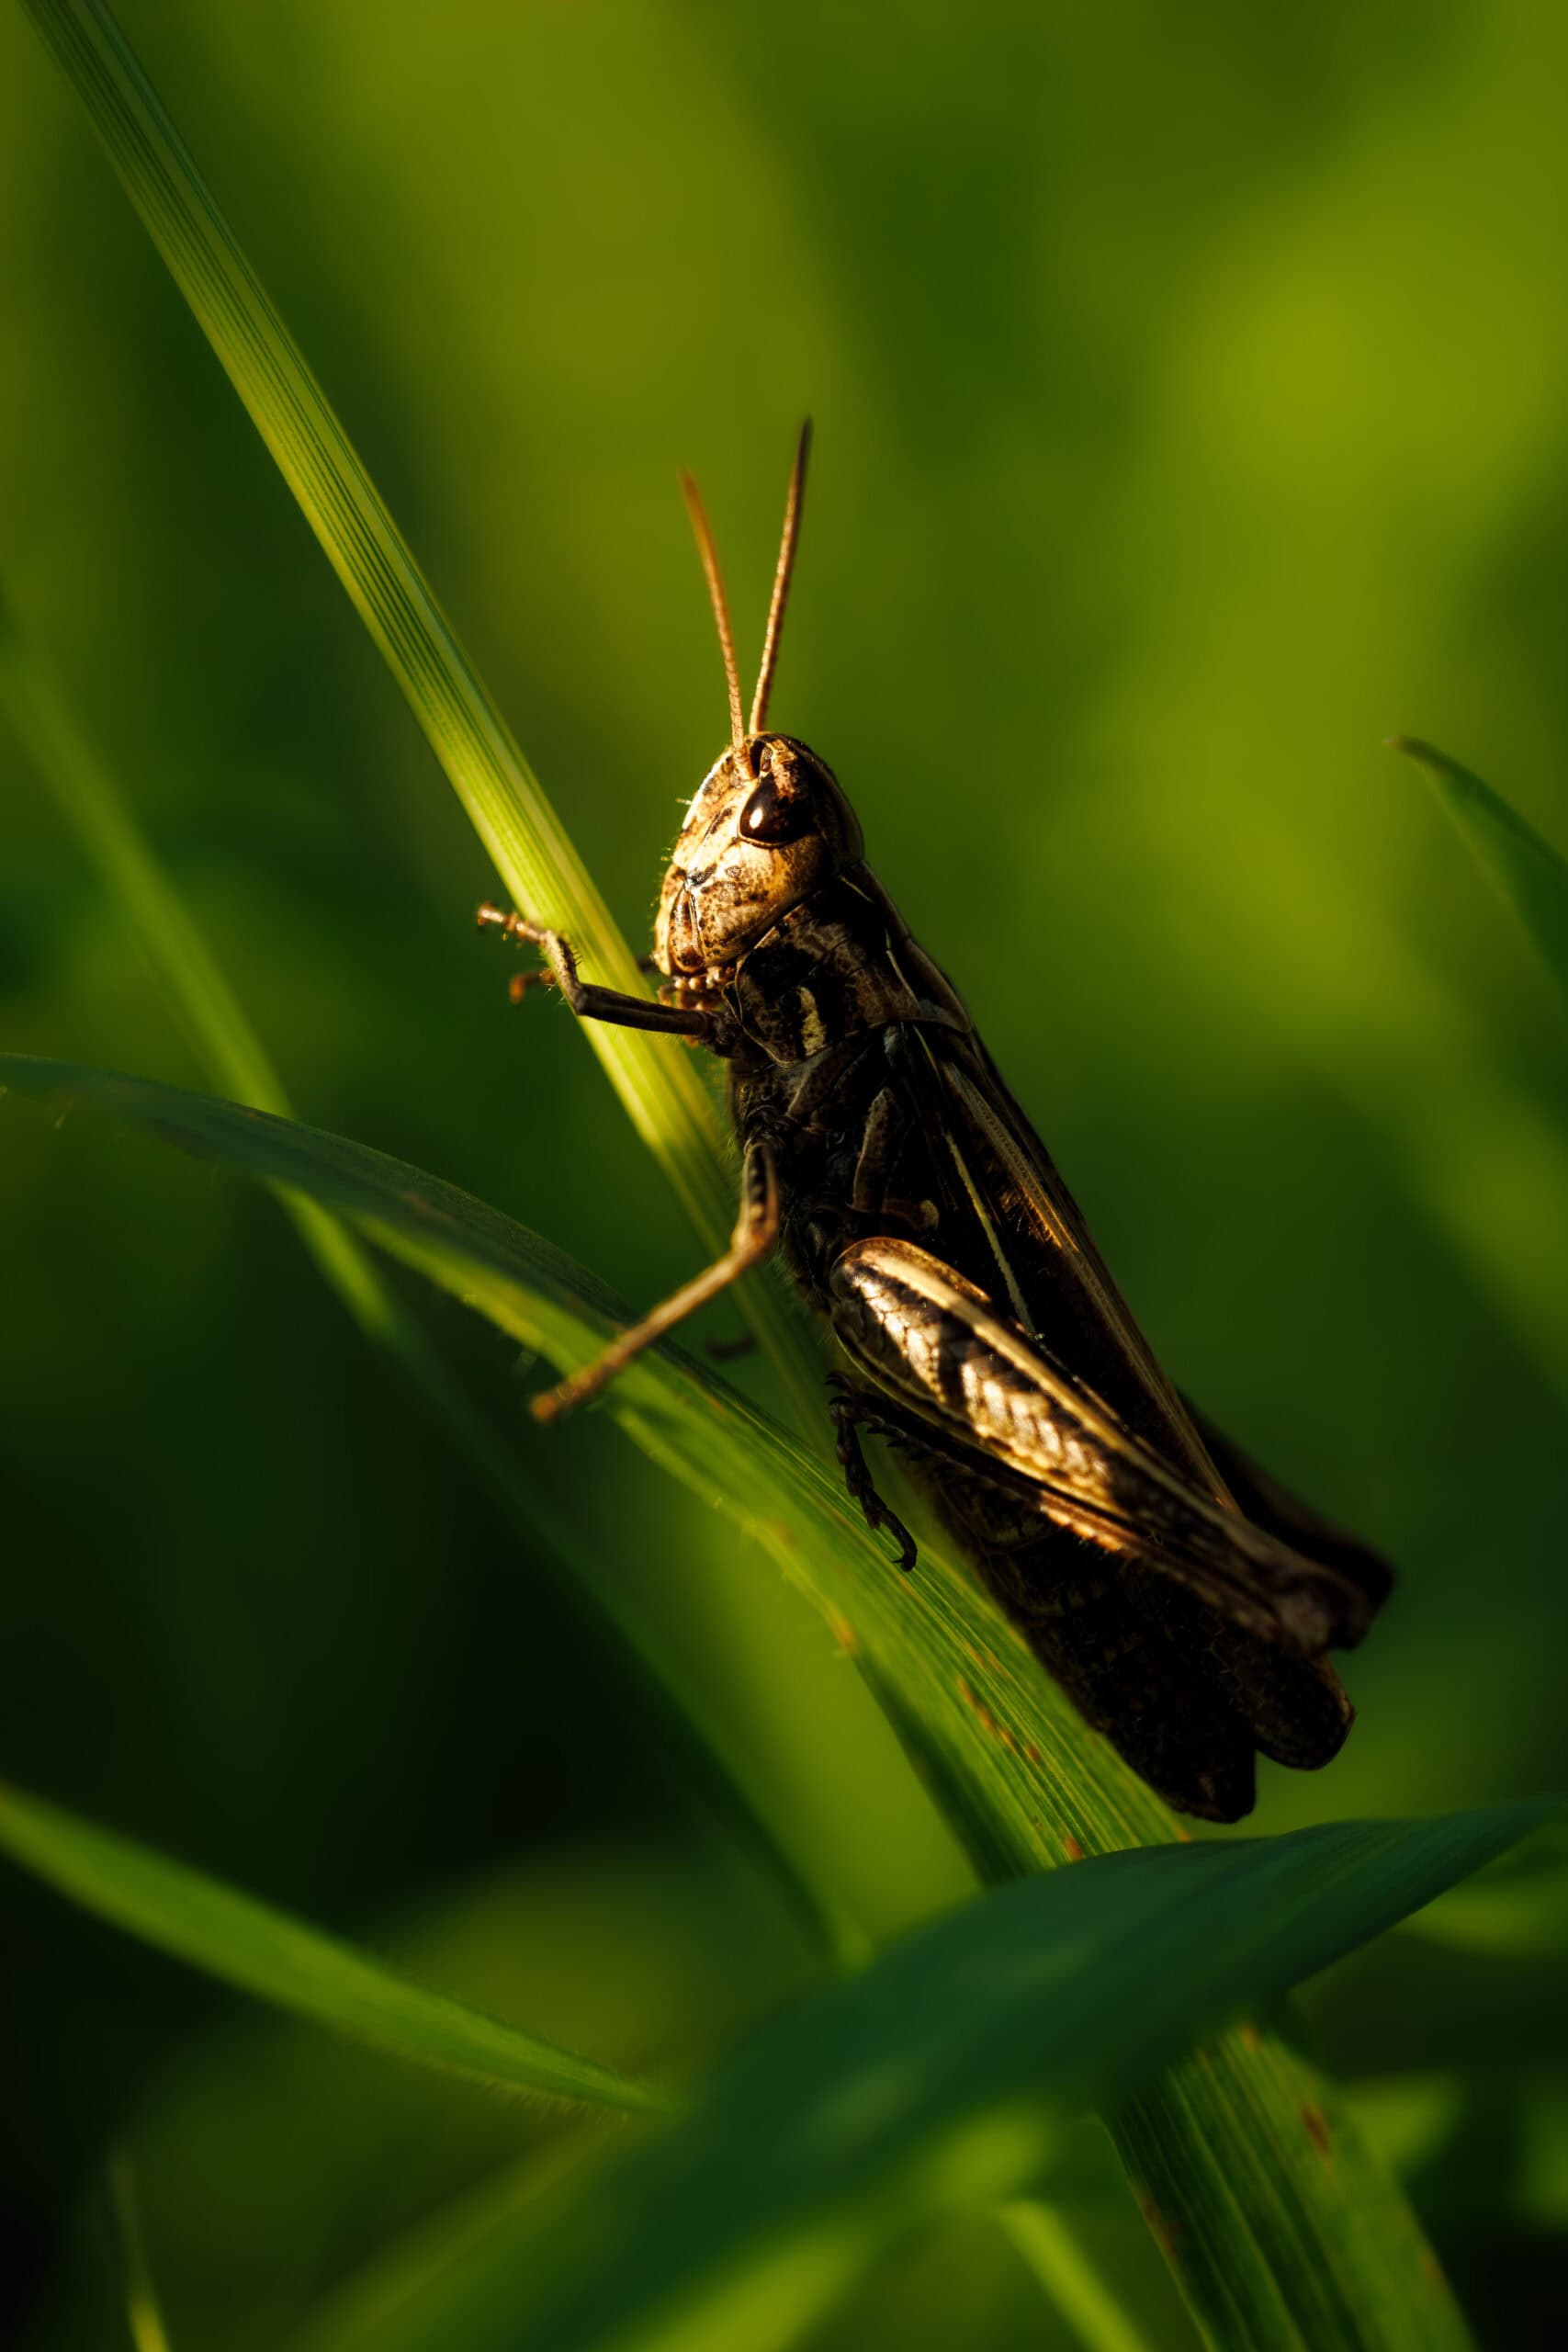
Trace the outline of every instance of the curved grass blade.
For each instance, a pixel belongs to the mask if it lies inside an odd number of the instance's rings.
[[[1499,1957],[1548,1956],[1568,1962],[1568,1823],[1558,1821],[1472,1882],[1416,1924],[1414,1931],[1434,1943],[1481,1955]]]
[[[366,1335],[387,1349],[431,1403],[503,1511],[550,1572],[577,1614],[583,1638],[602,1653],[656,1740],[696,1794],[777,1888],[810,1943],[852,1963],[865,1955],[866,1938],[799,1849],[789,1821],[751,1795],[742,1759],[730,1752],[692,1683],[596,1566],[573,1528],[536,1496],[417,1318],[395,1295],[371,1251],[313,1200],[279,1187],[276,1196],[319,1269]],[[23,636],[0,595],[0,703],[41,777],[52,790],[107,891],[120,906],[175,1016],[215,1089],[239,1102],[287,1119],[294,1115],[281,1080],[196,923],[153,855],[109,773],[79,726],[62,689]]]
[[[81,97],[133,204],[399,684],[515,904],[570,937],[587,976],[630,993],[643,992],[645,981],[597,889],[288,330],[256,276],[110,10],[98,0],[27,0],[34,22]],[[723,1247],[734,1220],[734,1193],[720,1122],[691,1057],[633,1031],[592,1022],[581,1024],[643,1141],[655,1155],[713,1254]],[[767,1280],[740,1285],[736,1299],[799,1407],[816,1399],[816,1360],[802,1326],[788,1314],[781,1287]]]
[[[0,1786],[0,1849],[71,1899],[143,1939],[251,1994],[405,2059],[500,2087],[646,2114],[667,2109],[670,2102],[650,2087],[439,1994],[419,1987],[345,1945],[220,1883],[11,1786]]]
[[[864,1676],[985,1878],[998,1882],[1096,1853],[1168,1840],[1172,1817],[1083,1724],[1003,1619],[941,1554],[926,1551],[914,1578],[895,1576],[825,1469],[696,1363],[667,1342],[631,1365],[600,1408],[658,1461],[750,1532],[825,1617]],[[1326,2085],[1274,2035],[1252,2030],[1229,2035],[1107,2119],[1149,2221],[1201,2324],[1215,2345],[1251,2347],[1322,2341],[1394,2352],[1456,2352],[1469,2338],[1406,2204]],[[0,1087],[96,1110],[254,1177],[305,1191],[564,1371],[587,1359],[625,1310],[596,1282],[525,1228],[440,1181],[361,1146],[175,1090],[18,1057],[0,1057]]]
[[[1525,1834],[1543,1810],[1526,1804],[1422,1823],[1347,1823],[1263,1840],[1145,1849],[1014,1883],[913,1933],[867,1967],[798,2001],[711,2073],[678,2120],[615,2157],[539,2218],[433,2281],[366,2352],[418,2352],[459,2342],[471,2352],[527,2343],[530,2352],[603,2352],[620,2345],[725,2345],[739,2352],[782,2340],[765,2295],[782,2288],[790,2327],[801,2325],[856,2252],[861,2263],[923,2221],[1025,2190],[1060,2118],[1114,2101],[1242,2005],[1268,2000],[1380,1932]],[[1365,2340],[1303,2328],[1274,2342],[1324,2345]]]
[[[161,2312],[145,2242],[134,2171],[129,2154],[119,2150],[108,2161],[107,2182],[119,2250],[128,2332],[135,2352],[170,2352],[170,2345]]]
[[[1395,735],[1387,743],[1418,763],[1434,782],[1445,805],[1477,857],[1494,875],[1559,985],[1568,993],[1568,862],[1491,786],[1436,748],[1418,739]]]

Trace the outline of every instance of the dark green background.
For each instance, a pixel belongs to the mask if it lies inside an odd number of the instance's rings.
[[[774,718],[823,749],[858,805],[877,870],[965,993],[1175,1375],[1255,1451],[1402,1564],[1398,1596],[1348,1677],[1362,1721],[1325,1778],[1266,1773],[1258,1826],[1466,1804],[1568,1781],[1562,1593],[1568,1343],[1568,1078],[1561,1005],[1414,770],[1379,746],[1397,728],[1438,740],[1568,843],[1568,155],[1561,134],[1568,17],[1539,4],[753,9],[126,0],[126,27],[629,933],[643,936],[677,811],[723,739],[722,681],[673,474],[700,472],[753,661],[795,422],[815,413],[818,454]],[[14,1105],[0,1114],[1,1769],[339,1927],[424,1953],[446,1980],[629,2064],[702,2048],[801,1964],[781,1917],[657,1762],[620,1691],[392,1370],[371,1357],[268,1202],[175,1158]],[[0,578],[223,959],[305,1116],[433,1168],[504,1205],[643,1300],[693,1268],[692,1238],[560,1008],[508,1009],[502,954],[468,927],[492,879],[454,798],[45,54],[15,9],[0,22]],[[259,2343],[410,2219],[526,2143],[538,2127],[276,2027],[6,1880],[6,2199],[16,2281],[42,2294],[38,2346],[106,2340],[115,2287],[91,2177],[106,2137],[136,2140],[177,2345]],[[871,1920],[891,1927],[963,1880],[865,1697],[770,1570],[594,1425],[534,1433],[504,1350],[445,1305],[434,1324],[515,1432],[530,1474],[644,1589],[773,1785],[813,1818]],[[6,1046],[198,1085],[201,1076],[39,779],[0,735],[0,975]],[[1510,2084],[1555,2051],[1493,2044],[1497,2001],[1424,2061],[1419,2095],[1451,2102],[1455,2048],[1487,2081],[1417,2185],[1490,2343],[1530,2343],[1568,2167],[1523,2158]],[[1035,2343],[1044,2324],[1010,2255],[973,2230],[847,2323],[908,2342]],[[1346,2062],[1373,2078],[1408,2064],[1407,1979],[1390,1965],[1339,2005]],[[1163,2343],[1180,2326],[1132,2223],[1100,2226]]]

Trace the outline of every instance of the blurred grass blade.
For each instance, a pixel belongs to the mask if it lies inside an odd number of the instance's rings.
[[[134,2172],[129,2155],[120,2151],[111,2158],[107,2169],[107,2184],[119,2248],[128,2330],[135,2352],[170,2352],[169,2340],[164,2327],[146,2250]]]
[[[1524,1804],[1421,1823],[1345,1823],[1259,1841],[1218,1841],[1111,1856],[996,1891],[902,1939],[862,1972],[797,2001],[712,2072],[680,2118],[615,2157],[529,2226],[454,2269],[379,2340],[382,2352],[421,2352],[460,2343],[467,2352],[604,2352],[626,2344],[771,2346],[782,2338],[762,2290],[781,2291],[790,2327],[798,2327],[849,2266],[936,2217],[1024,2191],[1061,2116],[1111,2104],[1242,2006],[1267,2001],[1387,1928],[1527,1832],[1543,1808]],[[1376,2342],[1376,2313],[1367,2333],[1313,2333],[1310,2322],[1273,2344]]]
[[[286,1117],[292,1114],[285,1091],[216,961],[176,895],[168,886],[58,689],[23,642],[7,605],[0,598],[0,703],[32,762],[56,796],[102,879],[125,910],[179,1024],[212,1081],[235,1099]],[[313,1202],[297,1194],[284,1203],[307,1248],[361,1326],[380,1340],[396,1339],[397,1313],[384,1282],[364,1250]]]
[[[1560,987],[1568,994],[1568,862],[1491,786],[1431,745],[1415,738],[1393,737],[1389,743],[1425,768],[1473,852],[1496,878]]]
[[[587,976],[630,993],[645,992],[645,981],[591,878],[283,321],[254,273],[109,9],[96,0],[27,0],[34,22],[74,85],[145,225],[388,663],[516,905],[570,937]],[[596,1022],[582,1024],[643,1140],[659,1159],[708,1247],[717,1255],[733,1225],[734,1193],[720,1123],[692,1057],[664,1040]],[[810,1343],[771,1280],[743,1284],[736,1298],[800,1408],[815,1407],[819,1381]]]
[[[1551,1955],[1568,1964],[1568,1822],[1551,1823],[1524,1847],[1471,1882],[1418,1921],[1418,1931],[1425,1939],[1471,1952],[1498,1956]],[[1568,2043],[1568,2015],[1564,2016],[1564,2041]]]
[[[10,1786],[0,1787],[0,1849],[82,1906],[246,1992],[408,2060],[488,2084],[635,2112],[656,2112],[670,2104],[652,2088],[545,2041],[446,1996],[421,1988],[330,1937],[186,1867]]]
[[[552,1575],[576,1613],[585,1643],[599,1651],[672,1764],[777,1889],[811,1942],[850,1962],[864,1956],[865,1937],[799,1849],[791,1823],[752,1795],[743,1759],[728,1751],[691,1681],[639,1621],[573,1530],[536,1498],[416,1317],[398,1300],[375,1257],[316,1201],[280,1186],[276,1195],[317,1266],[367,1336],[388,1349],[434,1408],[502,1509]],[[283,1084],[207,943],[144,840],[111,775],[78,724],[65,695],[0,597],[0,703],[38,771],[60,803],[108,894],[121,907],[173,1011],[215,1088],[236,1101],[286,1118],[293,1115]]]
[[[60,686],[22,636],[8,603],[0,595],[0,706],[41,779],[54,795],[108,893],[120,905],[194,1053],[214,1080],[234,1098],[285,1116],[291,1114],[281,1083],[216,960],[152,855],[105,767],[79,727]]]
[[[1080,1719],[972,1581],[930,1548],[912,1579],[893,1575],[836,1479],[698,1363],[669,1344],[637,1360],[600,1408],[671,1473],[729,1514],[767,1550],[847,1647],[985,1879],[1000,1881],[1089,1854],[1168,1840],[1172,1817]],[[1157,2240],[1210,2341],[1236,2348],[1318,2340],[1402,2352],[1455,2352],[1470,2339],[1405,2202],[1327,2086],[1275,2034],[1234,2032],[1107,2120]],[[256,1178],[309,1192],[392,1253],[564,1368],[586,1360],[625,1310],[599,1283],[524,1227],[437,1179],[355,1144],[166,1087],[13,1056],[0,1057],[0,1087],[106,1114]]]
[[[1049,2206],[1037,2199],[1017,2199],[1001,2207],[998,2220],[1027,2267],[1034,2274],[1048,2299],[1084,2352],[1156,2352],[1143,2333],[1126,2314],[1088,2261],[1070,2230]]]
[[[372,2352],[396,2339],[406,2310],[417,2312],[434,2286],[439,2290],[453,2268],[485,2256],[491,2245],[510,2239],[529,2223],[530,2209],[560,2190],[596,2154],[595,2141],[587,2134],[562,2136],[486,2176],[358,2261],[346,2276],[330,2284],[288,2340],[291,2352]]]

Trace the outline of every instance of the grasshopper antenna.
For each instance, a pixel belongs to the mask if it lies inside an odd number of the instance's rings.
[[[745,752],[746,729],[744,723],[742,696],[728,601],[711,529],[697,486],[691,474],[682,469],[680,480],[705,572],[726,672],[733,747],[743,766],[749,766]]]
[[[762,652],[748,730],[753,737],[762,729],[776,667],[779,642],[797,548],[806,476],[812,437],[812,422],[808,416],[801,425],[792,472]]]

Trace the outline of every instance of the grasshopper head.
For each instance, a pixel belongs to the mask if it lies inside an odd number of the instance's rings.
[[[691,804],[664,882],[655,931],[655,961],[668,978],[688,979],[728,967],[784,916],[863,852],[858,822],[829,769],[796,739],[762,731],[795,557],[810,435],[808,419],[797,444],[760,670],[749,721],[745,719],[729,615],[713,540],[694,482],[682,479],[707,581],[726,671],[731,718],[731,745],[707,774]]]
[[[730,965],[787,912],[863,853],[858,822],[832,773],[807,746],[784,735],[755,733],[724,753],[704,780],[691,804],[664,881],[655,931],[654,958],[667,977],[688,976]]]

